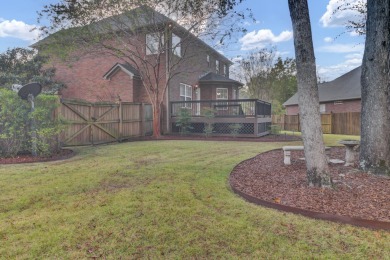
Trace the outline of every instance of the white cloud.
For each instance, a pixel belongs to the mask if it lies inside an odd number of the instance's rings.
[[[324,27],[341,27],[345,26],[348,21],[354,21],[362,19],[362,15],[356,10],[346,9],[348,10],[337,10],[342,5],[348,5],[352,6],[358,3],[366,3],[366,0],[346,0],[342,1],[338,0],[330,0],[327,6],[327,10],[320,19],[320,21]]]
[[[259,32],[253,31],[248,33],[239,40],[241,44],[241,50],[250,50],[258,48],[263,48],[267,46],[269,44],[273,44],[277,43],[291,40],[294,34],[290,31],[284,31],[282,32],[278,35],[274,35],[274,34],[271,30],[267,29],[263,29],[258,31]]]
[[[324,40],[324,41],[328,43],[333,42],[333,38],[329,37],[325,37]]]
[[[341,63],[335,65],[327,66],[318,66],[317,69],[318,74],[320,75],[321,81],[330,81],[344,74],[361,65],[362,61],[362,54],[360,53],[352,53],[354,54],[349,54],[345,56],[345,60]]]
[[[5,20],[0,18],[0,38],[11,37],[21,39],[27,41],[32,41],[38,38],[39,33],[38,30],[30,31],[36,26],[27,24],[22,21],[10,20]]]
[[[322,52],[337,53],[346,53],[359,52],[363,52],[364,48],[364,45],[362,44],[334,44],[330,45],[324,46],[318,48],[318,51]]]

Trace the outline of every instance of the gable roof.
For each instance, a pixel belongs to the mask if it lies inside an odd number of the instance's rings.
[[[211,83],[215,82],[222,83],[231,83],[242,86],[244,85],[240,82],[223,76],[215,73],[214,72],[210,72],[200,78],[199,81],[201,83]]]
[[[357,99],[361,99],[361,65],[351,71],[337,78],[332,81],[318,84],[319,97],[319,101],[322,102],[337,101]],[[298,105],[298,93],[296,93],[282,105],[286,106],[293,105]]]
[[[127,74],[131,77],[138,76],[139,76],[139,72],[133,67],[130,64],[126,63],[122,64],[118,63],[116,63],[110,70],[103,75],[103,78],[107,80],[108,79],[109,79],[114,75],[120,70],[124,71]]]
[[[230,65],[234,64],[230,60],[193,34],[173,20],[149,7],[145,5],[143,5],[121,14],[108,17],[84,27],[77,27],[61,30],[29,46],[35,48],[45,44],[50,44],[50,40],[55,35],[59,37],[66,37],[66,34],[69,33],[68,39],[72,40],[72,34],[75,33],[82,28],[88,27],[89,30],[98,33],[106,33],[113,30],[117,32],[120,32],[124,30],[128,30],[129,27],[133,27],[132,30],[135,30],[154,25],[162,25],[171,24],[174,31],[185,33],[199,42],[206,49],[221,60]]]

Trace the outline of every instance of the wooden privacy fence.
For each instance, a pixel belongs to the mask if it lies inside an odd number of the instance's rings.
[[[321,114],[321,121],[323,133],[328,134],[335,134],[356,135],[360,135],[360,122],[361,112],[348,112],[346,113],[341,113]],[[299,115],[272,115],[272,125],[279,125],[282,130],[293,131],[300,131],[300,120]]]
[[[153,119],[152,114],[152,108],[150,104],[125,102],[113,103],[90,103],[75,101],[61,100],[61,105],[59,109],[59,113],[68,124],[65,130],[60,137],[63,146],[90,145],[108,143],[136,137],[144,136],[152,134],[152,123]]]

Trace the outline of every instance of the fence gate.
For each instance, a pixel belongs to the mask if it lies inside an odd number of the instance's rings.
[[[122,102],[120,103],[88,103],[62,100],[61,104],[60,113],[68,124],[67,128],[62,134],[61,139],[64,146],[85,145],[92,145],[120,141],[127,138],[143,136],[150,132],[149,124],[152,119],[150,118],[145,119],[145,107],[151,106],[146,104]],[[145,128],[145,123],[148,126]]]

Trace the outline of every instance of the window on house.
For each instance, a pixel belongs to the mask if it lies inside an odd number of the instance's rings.
[[[181,57],[181,38],[174,34],[172,34],[172,42],[173,54],[177,55],[177,56]]]
[[[216,91],[216,99],[219,100],[228,100],[228,89],[226,88],[217,88]],[[218,102],[217,109],[218,110],[226,110],[228,109],[227,102]]]
[[[216,60],[216,72],[218,75],[220,71],[219,67],[220,65],[219,60]]]
[[[339,105],[343,104],[343,101],[334,101],[334,105]]]
[[[180,83],[180,100],[183,101],[192,101],[192,86],[186,84]],[[186,103],[181,107],[186,108],[192,108],[191,103]]]
[[[228,77],[228,65],[224,64],[226,65],[223,66],[224,70],[223,72],[225,77]]]
[[[320,113],[325,113],[326,111],[326,104],[320,104]]]
[[[207,55],[207,66],[210,67],[210,57],[211,56]]]
[[[146,34],[146,53],[147,55],[156,54],[162,49],[162,38],[160,33],[153,33],[149,34]]]
[[[234,88],[233,91],[232,95],[232,99],[237,99],[237,89]]]

